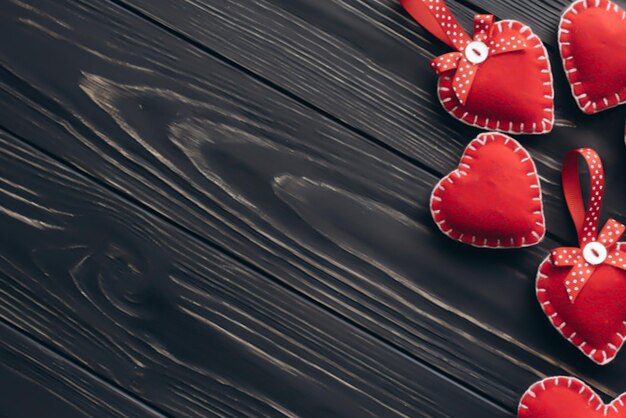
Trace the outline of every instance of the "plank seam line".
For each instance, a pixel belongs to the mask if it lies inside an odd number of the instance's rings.
[[[489,395],[489,393],[468,387],[466,382],[454,376],[418,357],[414,354],[393,342],[375,333],[343,314],[309,296],[305,293],[280,280],[270,273],[255,265],[228,249],[209,240],[200,234],[169,218],[130,195],[116,189],[75,165],[62,159],[32,143],[4,126],[0,125],[0,130],[13,137],[27,146],[48,157],[85,180],[105,189],[124,202],[156,218],[186,235],[200,244],[218,252],[228,259],[243,266],[257,275],[282,289],[287,291],[342,322],[354,328],[365,335],[410,361],[419,365],[439,377],[450,382],[465,391],[472,394],[504,412],[510,412],[507,406],[498,399]],[[75,364],[69,357],[63,357]]]
[[[437,178],[444,176],[444,172],[437,170],[414,158],[409,156],[362,130],[351,125],[330,113],[303,99],[271,81],[251,71],[234,61],[211,49],[190,37],[172,28],[132,6],[125,3],[121,0],[107,0],[107,1],[162,30],[168,34],[191,45],[202,52],[245,74],[261,84],[272,89],[303,106],[319,114],[378,147],[386,151]],[[489,14],[490,13],[472,5],[465,0],[455,0],[460,4],[477,12]],[[545,236],[554,241],[565,245],[565,240],[548,231]]]
[[[205,238],[146,206],[142,203],[104,183],[72,164],[59,159],[53,155],[37,147],[18,135],[5,129],[9,133],[27,144],[67,167],[82,174],[92,181],[110,191],[115,195],[137,206],[194,238],[243,265],[282,288],[296,294],[335,317],[355,327],[371,337],[401,353],[413,361],[438,374],[443,376],[476,395],[488,400],[502,409],[502,405],[477,391],[468,388],[455,377],[447,375],[434,366],[415,356],[411,353],[344,316],[280,281],[273,276],[226,249],[205,239]],[[166,26],[140,11],[117,0],[108,0],[112,3],[143,20],[156,26],[170,35],[187,43],[238,71],[242,72],[261,84],[273,89],[307,108],[316,112],[349,131],[354,133],[372,143],[428,173],[437,177],[442,176],[438,171],[382,142],[375,137],[364,132],[352,126],[331,114],[300,98],[287,90],[243,67],[235,62],[208,48],[197,41]]]
[[[156,27],[173,37],[187,43],[204,53],[243,73],[263,85],[315,112],[382,149],[436,177],[442,177],[444,173],[431,167],[415,158],[410,156],[370,134],[344,121],[339,117],[300,97],[263,76],[252,71],[240,64],[187,35],[169,26],[165,23],[141,10],[120,0],[106,0],[109,2]],[[460,4],[476,13],[492,14],[467,0],[455,0]],[[553,52],[553,47],[541,40],[542,44],[549,50]]]
[[[157,19],[132,6],[127,4],[120,0],[106,0],[109,2],[141,19],[165,32],[169,35],[192,46],[205,54],[246,75],[262,85],[270,88],[280,94],[294,101],[300,105],[319,114],[330,121],[355,134],[363,138],[374,145],[384,150],[434,176],[441,176],[441,173],[413,157],[409,156],[380,140],[374,136],[344,121],[340,118],[295,94],[266,78],[250,70],[233,60],[208,47],[202,43],[168,26]]]
[[[351,125],[330,113],[303,99],[271,81],[249,70],[236,62],[209,48],[185,34],[181,33],[134,7],[127,4],[120,0],[106,0],[159,28],[171,36],[190,44],[206,54],[245,74],[261,84],[274,90],[292,100],[328,119],[369,142],[437,178],[444,176],[444,172],[437,170],[414,158],[409,156],[362,130]],[[464,0],[455,0],[460,4],[479,13],[490,14],[486,10],[479,8]],[[545,236],[554,241],[565,244],[565,240],[548,231]],[[551,49],[551,45],[545,44],[546,49]]]
[[[285,284],[268,273],[218,245],[210,242],[200,235],[173,221],[161,214],[152,210],[141,203],[104,183],[70,163],[63,161],[25,140],[11,131],[12,135],[66,166],[81,173],[96,183],[122,198],[147,211],[153,215],[221,253],[236,261],[266,278],[280,287],[295,293],[334,316],[339,318],[364,332],[371,337],[399,351],[414,361],[423,365],[429,369],[435,371],[439,369],[429,364],[390,341],[372,332],[348,318]],[[181,34],[130,6],[126,5],[118,0],[108,0],[112,3],[143,20],[156,26],[170,35],[192,45],[205,53],[247,75],[261,84],[268,86],[298,103],[324,116],[331,121],[358,135],[428,173],[437,177],[441,176],[438,170],[433,169],[421,162],[410,157],[380,141],[374,137],[346,123],[331,114],[320,109],[268,80],[248,70],[230,59],[224,57],[185,35]],[[488,396],[482,395],[478,392],[461,385],[466,389],[486,399],[491,400]],[[549,232],[548,237],[558,242],[563,242]],[[456,378],[440,373],[456,383],[460,382]],[[495,405],[503,406],[496,401],[492,401]]]
[[[95,373],[62,352],[53,347],[10,322],[4,318],[0,316],[0,326],[4,326],[21,336],[36,346],[40,346],[42,350],[49,355],[58,357],[77,368],[80,371],[120,396],[127,399],[157,416],[165,418],[171,418],[172,416],[168,415],[145,400],[128,391],[122,387],[106,378]],[[33,363],[29,358],[24,360]]]
[[[491,15],[494,14],[485,9],[484,8],[472,3],[471,0],[455,0],[456,2],[465,7],[473,11],[474,13],[479,14]],[[501,20],[498,16],[494,15],[496,19],[497,20]]]
[[[457,3],[471,10],[477,14],[494,15],[497,21],[506,20],[513,20],[518,21],[523,24],[528,26],[535,31],[532,25],[526,23],[525,21],[521,21],[514,18],[502,18],[495,14],[489,11],[483,7],[473,3],[474,0],[453,0]],[[552,44],[554,40],[550,38],[551,39],[546,40],[542,39],[537,35],[547,50],[553,53],[558,53],[558,43]]]

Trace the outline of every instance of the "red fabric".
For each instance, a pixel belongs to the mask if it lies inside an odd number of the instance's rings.
[[[604,404],[600,397],[581,381],[575,378],[563,377],[552,377],[539,382],[530,387],[521,399],[518,410],[518,418],[626,418],[626,393],[622,395],[609,404]]]
[[[551,131],[554,123],[553,83],[547,53],[541,41],[527,26],[515,21],[502,21],[494,24],[492,15],[476,15],[474,25],[474,41],[479,41],[487,45],[488,53],[479,53],[487,58],[480,62],[472,62],[468,50],[477,51],[469,42],[470,38],[465,34],[442,0],[400,0],[407,11],[430,32],[458,51],[436,58],[431,64],[440,76],[438,92],[441,103],[452,116],[470,125],[492,130],[513,133],[539,134]]]
[[[605,264],[599,265],[573,304],[570,300],[564,284],[570,269],[555,266],[548,257],[540,266],[536,284],[537,296],[543,310],[551,322],[561,334],[597,364],[606,364],[613,360],[622,346],[626,335],[626,326],[623,322],[626,318],[626,272]],[[626,251],[626,244],[618,243],[618,249]]]
[[[497,36],[510,37],[525,35],[528,46],[525,50],[504,54],[490,55],[488,59],[481,64],[477,72],[466,104],[462,105],[452,90],[453,72],[442,73],[439,80],[439,97],[445,109],[453,116],[468,124],[487,129],[513,133],[546,133],[552,130],[554,121],[554,111],[552,78],[546,51],[538,37],[534,35],[528,27],[518,22],[510,21],[500,21],[493,26]]]
[[[469,144],[462,157],[458,168],[440,181],[434,189],[431,198],[431,213],[440,230],[451,238],[473,246],[496,248],[513,248],[534,245],[541,241],[545,234],[545,223],[543,213],[540,187],[534,164],[529,154],[518,142],[503,134],[497,133],[486,133],[480,135]]]
[[[624,43],[626,36],[626,15],[623,9],[608,0],[581,0],[572,4],[564,14],[560,22],[559,40],[560,50],[567,76],[579,106],[586,113],[592,114],[626,102],[626,47]]]
[[[605,228],[598,235],[598,224],[604,190],[604,173],[600,159],[596,152],[585,147],[571,152],[566,156],[563,171],[563,186],[569,208],[577,230],[580,248],[559,248],[540,265],[536,285],[537,297],[542,308],[552,323],[561,334],[593,361],[602,365],[612,361],[623,344],[626,333],[626,270],[626,258],[623,254],[626,249],[626,243],[616,242],[623,233],[623,225],[610,219]],[[586,211],[583,203],[577,161],[577,157],[583,157],[589,168],[591,188]],[[594,260],[593,254],[585,256],[584,248],[598,244],[605,253],[604,258]]]
[[[584,248],[579,248],[565,247],[552,250],[550,254],[550,260],[555,267],[568,267],[569,271],[565,281],[565,286],[571,302],[574,303],[579,295],[592,278],[599,265],[606,264],[614,268],[626,270],[626,253],[618,250],[617,247],[618,241],[621,237],[626,229],[624,225],[610,218],[600,234],[595,241],[603,244],[607,251],[607,257],[597,265],[589,263],[585,258]]]
[[[562,170],[562,187],[567,206],[575,226],[579,242],[581,246],[587,243],[596,235],[604,192],[604,171],[600,157],[595,150],[588,148],[580,148],[567,153],[564,160]],[[585,209],[580,182],[580,177],[578,167],[578,159],[583,158],[589,170],[590,180],[590,195]]]
[[[513,34],[509,32],[503,32],[494,31],[495,16],[491,15],[475,15],[474,20],[474,43],[469,45],[469,41],[459,49],[460,52],[445,54],[431,61],[431,65],[436,72],[441,75],[453,69],[456,70],[452,76],[452,86],[454,93],[460,104],[465,105],[473,87],[474,80],[482,62],[474,62],[468,54],[473,53],[486,59],[490,56],[515,52],[521,52],[529,47],[523,34]],[[448,12],[442,16],[438,15],[445,22],[452,15]],[[477,43],[482,45],[477,47]]]
[[[445,4],[444,0],[400,0],[401,4],[410,15],[428,31],[435,36],[451,47],[459,50],[465,47],[470,41],[469,36],[465,33],[460,25]],[[441,23],[445,21],[445,26]]]
[[[603,166],[600,157],[592,148],[581,148],[569,152],[565,158],[562,171],[562,185],[568,208],[576,227],[580,248],[564,247],[551,251],[551,261],[555,267],[564,267],[570,270],[565,280],[566,290],[572,303],[576,301],[577,297],[592,277],[598,265],[607,264],[615,268],[626,269],[626,257],[616,248],[616,244],[623,234],[626,227],[617,221],[610,219],[598,235],[599,220],[605,187]],[[578,168],[578,160],[581,156],[589,168],[590,186],[589,198],[585,210],[580,183],[580,178]],[[589,248],[590,253],[585,255],[585,249],[590,243],[594,243]],[[602,259],[598,258],[602,251]]]

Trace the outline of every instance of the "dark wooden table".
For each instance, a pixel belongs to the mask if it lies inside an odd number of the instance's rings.
[[[549,249],[576,241],[561,195],[559,173],[564,153],[582,145],[598,149],[607,169],[606,214],[626,221],[625,107],[583,117],[570,95],[555,46],[557,19],[569,0],[447,0],[467,30],[474,12],[487,12],[528,22],[550,50],[556,83],[557,127],[551,135],[519,138],[534,156],[542,179],[549,232],[541,246],[515,251],[477,250],[451,241],[437,231],[428,213],[428,196],[437,179],[455,167],[464,146],[479,132],[452,119],[438,105],[429,59],[448,50],[405,14],[396,0],[4,0],[0,5],[0,386],[0,417],[395,417],[514,418],[519,397],[531,383],[549,375],[578,375],[608,398],[626,390],[626,353],[608,367],[595,366],[557,334],[542,313],[534,295],[535,271]]]

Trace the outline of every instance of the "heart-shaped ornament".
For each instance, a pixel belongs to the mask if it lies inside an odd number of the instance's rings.
[[[442,179],[433,190],[430,203],[432,216],[441,231],[451,238],[473,246],[493,248],[517,248],[534,245],[540,242],[545,234],[545,226],[540,185],[534,162],[526,150],[515,140],[503,134],[494,132],[481,134],[468,145],[462,157],[458,168]]]
[[[552,130],[554,121],[552,76],[546,50],[540,40],[527,26],[515,21],[508,20],[497,22],[494,27],[492,36],[499,40],[491,46],[496,49],[500,42],[506,43],[510,39],[523,37],[527,44],[526,50],[513,53],[493,55],[483,62],[477,70],[471,91],[465,104],[460,103],[452,88],[454,73],[449,71],[440,74],[438,89],[440,100],[443,106],[451,115],[472,126],[511,133],[542,134]]]
[[[626,418],[626,394],[621,395],[609,404],[604,404],[601,398],[590,388],[578,379],[567,377],[550,377],[531,386],[523,396],[518,407],[518,418]]]
[[[537,297],[545,313],[555,328],[569,341],[577,347],[588,357],[597,364],[603,365],[613,360],[622,346],[626,335],[626,303],[626,271],[620,270],[604,265],[597,269],[574,303],[570,302],[565,285],[570,270],[555,266],[549,256],[540,265],[536,283]],[[617,243],[616,248],[626,254],[626,243]]]
[[[536,283],[536,292],[539,303],[553,325],[564,337],[597,364],[604,365],[613,360],[622,346],[626,337],[626,244],[619,241],[626,227],[611,218],[598,234],[598,222],[604,190],[604,173],[599,156],[592,149],[578,149],[567,154],[563,168],[563,189],[569,209],[575,223],[579,239],[579,247],[558,248],[552,251],[539,267]],[[591,182],[589,199],[586,210],[583,204],[578,168],[578,156],[583,156],[589,168]]]
[[[626,48],[624,42],[626,38],[626,13],[622,8],[608,0],[581,0],[573,3],[562,16],[559,28],[559,45],[565,71],[578,105],[585,113],[592,114],[626,102]]]
[[[433,60],[431,66],[439,74],[438,95],[442,105],[451,115],[467,124],[486,129],[511,133],[542,134],[552,130],[554,123],[554,92],[549,60],[544,45],[528,26],[516,21],[507,20],[496,23],[493,15],[476,15],[474,19],[474,35],[471,39],[463,30],[442,0],[401,0],[402,5],[427,30],[457,51],[443,55]]]

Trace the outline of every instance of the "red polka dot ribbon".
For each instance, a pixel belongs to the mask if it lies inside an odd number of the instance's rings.
[[[554,266],[571,268],[564,282],[571,303],[574,302],[597,268],[603,264],[626,270],[626,253],[616,249],[618,241],[626,229],[624,225],[610,218],[598,235],[598,225],[604,190],[604,172],[600,158],[594,150],[587,148],[582,148],[569,152],[564,161],[562,173],[562,180],[564,193],[568,207],[575,224],[579,241],[579,248],[565,247],[556,249],[551,252],[551,260]],[[583,201],[578,168],[578,156],[583,157],[589,169],[590,181],[590,193],[586,211]]]
[[[476,74],[482,63],[492,56],[524,50],[527,46],[526,39],[519,34],[493,35],[494,23],[495,19],[493,15],[475,15],[474,20],[474,36],[473,40],[465,33],[458,22],[448,9],[443,0],[400,0],[402,5],[424,28],[458,52],[448,53],[434,59],[430,64],[439,74],[456,69],[453,85],[453,91],[462,105],[466,104]]]

